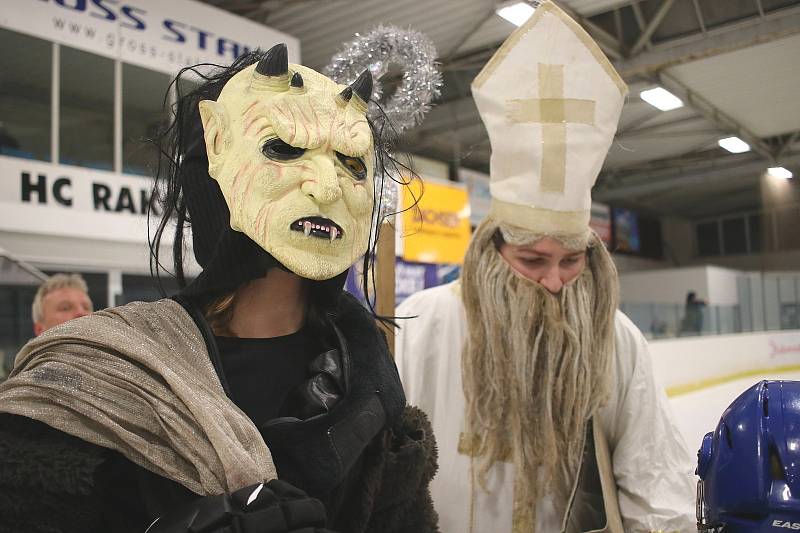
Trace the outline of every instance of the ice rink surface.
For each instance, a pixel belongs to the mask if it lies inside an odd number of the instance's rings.
[[[736,397],[750,387],[763,379],[800,380],[800,372],[788,372],[786,373],[771,373],[739,379],[689,393],[670,398],[670,402],[679,428],[694,458],[705,433],[715,429],[723,412]]]

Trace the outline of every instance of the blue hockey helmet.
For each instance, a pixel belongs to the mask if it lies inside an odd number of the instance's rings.
[[[697,474],[699,478],[697,494],[697,508],[698,530],[726,533],[752,533],[800,530],[800,381],[761,381],[741,394],[724,412],[715,431],[705,435],[698,456]]]

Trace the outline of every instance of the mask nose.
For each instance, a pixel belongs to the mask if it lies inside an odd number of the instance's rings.
[[[317,157],[313,164],[314,174],[308,177],[302,182],[301,191],[308,196],[314,199],[317,203],[324,204],[334,203],[341,198],[342,192],[338,182],[338,179],[334,163],[330,157]]]

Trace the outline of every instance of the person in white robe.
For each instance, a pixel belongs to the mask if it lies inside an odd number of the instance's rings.
[[[604,531],[626,533],[695,531],[693,462],[670,413],[665,393],[655,380],[646,341],[630,320],[618,311],[618,276],[609,252],[589,226],[592,189],[615,133],[627,87],[591,38],[554,4],[544,1],[526,23],[515,31],[473,82],[472,91],[491,141],[491,209],[471,239],[459,281],[411,295],[396,311],[403,319],[396,338],[396,360],[409,402],[419,405],[430,416],[439,451],[439,470],[431,486],[442,533],[539,533]]]

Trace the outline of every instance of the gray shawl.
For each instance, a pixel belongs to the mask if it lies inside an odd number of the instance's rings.
[[[270,452],[254,424],[226,395],[210,360],[203,337],[188,313],[174,300],[163,300],[153,303],[138,302],[98,312],[53,328],[27,343],[17,356],[14,368],[8,380],[0,384],[0,411],[35,419],[88,442],[118,451],[131,461],[155,473],[176,481],[199,495],[221,494],[277,477]]]

